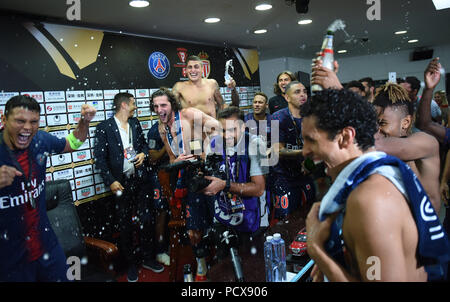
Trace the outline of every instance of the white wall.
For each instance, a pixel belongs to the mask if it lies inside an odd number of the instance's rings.
[[[370,75],[374,80],[387,79],[389,72],[397,72],[397,77],[416,76],[419,80],[423,81],[424,71],[430,60],[415,61],[411,63],[410,58],[411,50],[394,53],[378,54],[355,57],[342,57],[338,54],[334,56],[340,66],[338,76],[342,82],[348,82],[352,80],[357,80]],[[273,84],[275,83],[276,77],[280,72],[286,69],[295,72],[300,70],[309,73],[311,69],[311,60],[288,57],[260,61],[260,70],[261,90],[269,96],[273,96]],[[434,51],[433,57],[439,57],[442,65],[446,73],[450,72],[450,45],[432,47]],[[445,90],[445,75],[441,75],[441,80],[437,87],[437,90]]]

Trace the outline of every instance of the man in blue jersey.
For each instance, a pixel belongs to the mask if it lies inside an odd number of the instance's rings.
[[[268,99],[266,95],[262,92],[256,92],[252,104],[253,112],[249,113],[244,116],[244,120],[249,128],[250,134],[262,136],[266,141],[269,148],[270,146],[271,121],[272,117],[271,114],[267,113],[266,112],[268,105]],[[246,123],[251,120],[255,121],[255,123]],[[265,127],[260,129],[261,125],[265,125]]]
[[[81,118],[76,129],[65,138],[58,138],[43,131],[38,130],[40,118],[40,107],[36,100],[28,96],[20,95],[12,98],[7,102],[2,120],[4,127],[0,134],[0,277],[0,281],[67,281],[67,271],[66,258],[62,249],[51,226],[46,212],[45,191],[45,175],[47,156],[52,153],[72,152],[78,149],[83,143],[87,136],[90,122],[95,115],[96,109],[86,104],[81,107]]]
[[[158,171],[159,166],[169,162],[169,158],[166,151],[165,152],[164,144],[160,136],[158,128],[159,126],[159,121],[155,122],[147,134],[147,138],[149,150],[149,162],[150,164],[149,169],[150,186],[154,192],[153,205],[153,209],[155,214],[155,223],[156,253],[156,260],[164,265],[169,266],[170,264],[170,257],[167,253],[167,247],[168,247],[166,235],[169,206],[167,198],[162,189],[159,177],[159,173],[166,173],[163,171]]]
[[[288,103],[288,107],[280,110],[272,115],[272,121],[279,121],[279,141],[272,146],[273,152],[279,152],[279,162],[274,168],[272,173],[273,183],[271,192],[273,197],[272,202],[274,207],[272,224],[278,220],[285,219],[294,211],[315,201],[315,189],[313,180],[309,177],[305,176],[302,167],[302,163],[304,159],[302,155],[303,142],[302,135],[300,108],[307,100],[307,91],[304,85],[297,81],[292,81],[286,87],[286,96]]]

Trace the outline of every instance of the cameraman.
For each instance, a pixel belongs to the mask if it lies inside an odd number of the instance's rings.
[[[313,180],[303,174],[302,163],[304,159],[302,155],[303,141],[301,133],[301,125],[302,119],[300,113],[300,108],[307,100],[307,91],[304,85],[297,81],[292,81],[287,85],[285,90],[288,107],[280,110],[273,114],[272,120],[279,120],[279,142],[273,144],[273,152],[279,152],[279,161],[273,170],[273,184],[271,192],[273,195],[274,208],[271,225],[275,224],[279,220],[285,219],[293,212],[314,202],[315,200],[315,188]]]
[[[237,107],[231,106],[218,112],[218,117],[223,129],[222,139],[216,137],[211,143],[211,149],[214,153],[222,155],[222,162],[220,168],[224,175],[220,178],[211,176],[204,177],[212,182],[203,190],[204,195],[215,196],[215,219],[222,224],[231,228],[239,233],[254,234],[259,230],[268,226],[269,222],[269,217],[265,187],[265,178],[269,171],[268,163],[263,161],[266,157],[266,143],[261,137],[252,135],[245,131],[243,112]]]
[[[212,117],[195,108],[186,108],[182,109],[176,100],[174,95],[168,88],[161,88],[152,94],[150,101],[151,110],[155,112],[159,117],[159,131],[160,135],[170,159],[171,164],[183,161],[194,161],[198,155],[204,157],[202,145],[209,145],[209,135],[213,134],[213,129],[217,129],[221,127],[218,121]],[[212,225],[213,213],[213,199],[200,193],[188,192],[185,169],[180,169],[176,186],[173,198],[181,200],[186,206],[186,227],[197,263],[197,268],[196,281],[206,281],[206,274],[207,270],[206,261],[207,250],[205,241],[203,236],[208,228]],[[196,155],[192,154],[193,151]]]

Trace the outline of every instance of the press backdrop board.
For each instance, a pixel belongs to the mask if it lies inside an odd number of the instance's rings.
[[[205,77],[217,79],[222,95],[228,104],[231,100],[231,91],[225,87],[224,80],[225,62],[233,58],[234,72],[233,76],[236,81],[242,109],[248,113],[255,92],[260,90],[259,67],[258,52],[254,49],[223,47],[121,34],[61,24],[46,23],[17,16],[0,16],[0,38],[2,42],[0,49],[0,114],[3,114],[6,102],[15,95],[26,94],[35,98],[41,106],[40,129],[59,137],[64,137],[74,130],[80,118],[81,104],[88,103],[97,108],[97,115],[90,125],[88,138],[78,151],[70,153],[49,155],[47,159],[47,180],[67,179],[71,182],[75,203],[79,204],[99,199],[111,194],[100,176],[99,171],[95,169],[93,152],[95,128],[98,123],[113,116],[112,101],[116,93],[125,91],[134,95],[137,103],[136,117],[140,120],[145,135],[158,118],[149,109],[149,98],[154,91],[163,86],[171,88],[177,81],[188,80],[185,73],[186,59],[189,55],[196,55],[202,58],[204,68],[203,73]]]

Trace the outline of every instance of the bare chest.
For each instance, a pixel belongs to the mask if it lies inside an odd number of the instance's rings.
[[[199,87],[198,86],[188,85],[185,86],[180,93],[184,101],[191,107],[195,107],[198,105],[207,105],[213,103],[214,97],[214,89],[206,84]]]

